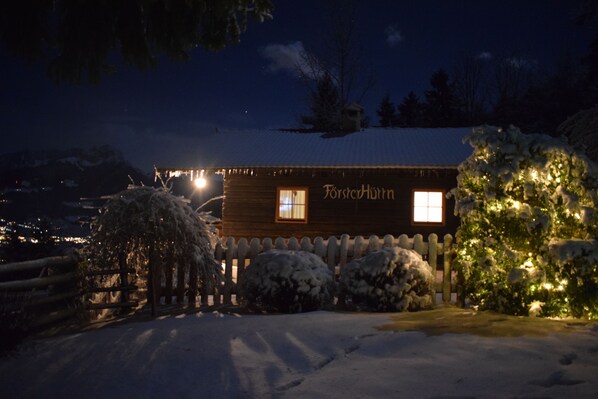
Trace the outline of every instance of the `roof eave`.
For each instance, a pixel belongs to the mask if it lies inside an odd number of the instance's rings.
[[[184,171],[195,170],[214,171],[232,169],[457,169],[459,165],[293,165],[289,164],[271,165],[245,165],[242,164],[238,165],[208,166],[184,167],[156,167],[157,172],[163,172]]]

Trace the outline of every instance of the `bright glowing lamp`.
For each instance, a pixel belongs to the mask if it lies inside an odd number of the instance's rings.
[[[204,177],[200,177],[196,179],[195,180],[194,182],[196,187],[201,189],[205,187],[206,187],[207,183],[206,179]]]

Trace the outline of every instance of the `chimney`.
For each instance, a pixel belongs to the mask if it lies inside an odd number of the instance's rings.
[[[347,131],[353,132],[361,130],[361,121],[364,109],[363,107],[356,103],[352,103],[346,106],[345,106],[342,112],[342,130]]]

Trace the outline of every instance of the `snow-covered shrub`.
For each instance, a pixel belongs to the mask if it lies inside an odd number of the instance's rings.
[[[276,311],[294,313],[321,309],[331,305],[333,300],[334,281],[330,270],[320,257],[312,253],[302,251],[280,250],[273,249],[258,255],[245,270],[240,280],[240,291],[250,307],[271,311]]]
[[[353,260],[343,268],[340,281],[340,290],[347,306],[365,310],[382,311],[415,311],[431,307],[433,303],[434,287],[434,278],[430,265],[415,251],[394,247],[372,252],[361,258]]]
[[[458,187],[452,192],[456,200],[455,213],[461,216],[461,224],[457,233],[457,252],[456,265],[463,275],[465,294],[473,304],[482,308],[518,315],[525,315],[530,312],[544,316],[598,317],[598,272],[595,253],[595,239],[598,233],[598,219],[596,213],[598,202],[598,168],[586,156],[577,153],[561,139],[536,134],[524,135],[514,126],[506,130],[487,126],[474,129],[466,140],[473,146],[473,154],[459,166]]]
[[[89,249],[91,268],[114,268],[122,256],[126,259],[128,267],[134,267],[140,275],[146,275],[149,259],[153,256],[160,260],[164,268],[173,268],[177,273],[196,274],[200,281],[212,284],[221,279],[221,269],[214,258],[206,226],[199,216],[186,202],[163,189],[135,186],[110,197],[100,211],[100,215],[92,222]]]

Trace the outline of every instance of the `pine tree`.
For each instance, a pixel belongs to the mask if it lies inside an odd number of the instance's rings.
[[[387,93],[382,100],[377,111],[376,111],[379,117],[379,123],[380,127],[393,127],[397,125],[397,118],[396,111],[394,103],[390,99],[390,97]]]
[[[419,100],[416,94],[411,90],[398,107],[398,122],[399,126],[404,127],[417,127],[422,125],[422,105]]]
[[[432,89],[425,92],[426,100],[424,108],[424,116],[427,125],[431,127],[441,127],[454,126],[456,121],[457,108],[456,99],[453,86],[449,81],[449,75],[442,69],[440,69],[431,76],[430,82]]]
[[[311,115],[301,117],[302,123],[312,126],[313,130],[327,132],[340,130],[341,126],[341,119],[342,103],[339,94],[338,89],[335,85],[331,76],[329,73],[325,73],[318,81],[315,92],[311,96],[311,106],[310,104]]]

